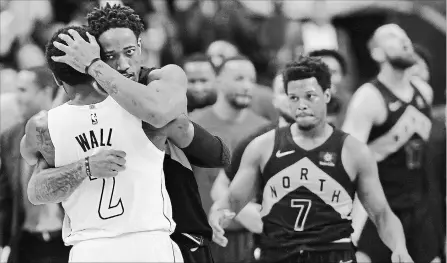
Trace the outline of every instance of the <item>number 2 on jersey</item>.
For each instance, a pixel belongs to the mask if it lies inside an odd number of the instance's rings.
[[[291,207],[294,208],[298,208],[298,213],[294,228],[295,231],[303,231],[304,227],[309,211],[311,207],[312,201],[307,199],[292,199],[291,202]]]
[[[100,218],[104,220],[110,219],[121,215],[124,213],[124,209],[121,197],[115,205],[112,205],[113,197],[115,186],[115,179],[114,177],[107,180],[105,178],[101,179],[103,180],[101,195],[99,202],[98,213]],[[91,181],[98,179],[97,177],[89,176]]]

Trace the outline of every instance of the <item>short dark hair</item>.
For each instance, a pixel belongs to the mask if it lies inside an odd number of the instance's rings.
[[[217,67],[216,68],[216,74],[218,75],[222,72],[225,67],[226,64],[231,61],[247,61],[251,62],[251,60],[247,57],[243,55],[237,55],[235,56],[229,57],[224,59],[221,64]]]
[[[331,57],[333,58],[339,63],[342,70],[342,74],[345,75],[347,74],[347,67],[345,59],[343,57],[338,51],[330,49],[322,49],[320,50],[316,50],[312,51],[307,55],[314,57]]]
[[[108,3],[104,7],[100,8],[96,8],[91,12],[87,16],[88,25],[90,29],[90,33],[97,38],[102,34],[108,30],[114,28],[127,28],[133,31],[133,32],[137,38],[144,30],[144,26],[142,21],[137,13],[132,9],[126,6],[123,6],[116,4],[112,6]]]
[[[64,63],[56,62],[52,60],[52,56],[63,56],[66,54],[54,46],[53,43],[55,41],[62,43],[67,43],[59,37],[59,34],[64,34],[69,35],[68,30],[72,29],[79,33],[84,40],[89,41],[87,35],[87,28],[78,26],[69,26],[58,30],[52,37],[46,46],[46,60],[49,67],[54,74],[56,78],[72,86],[80,84],[85,84],[92,81],[94,79],[87,74],[81,73],[70,66]]]
[[[32,67],[25,69],[21,70],[31,72],[35,74],[35,83],[40,87],[38,88],[43,89],[49,87],[53,90],[52,96],[53,100],[56,96],[58,91],[58,87],[55,82],[51,71],[47,66],[34,66],[36,67]]]
[[[316,57],[305,56],[301,56],[297,61],[287,64],[283,73],[284,85],[285,91],[287,95],[288,91],[288,86],[287,84],[291,81],[306,79],[314,77],[317,81],[324,91],[331,88],[331,74],[328,67],[320,58]]]

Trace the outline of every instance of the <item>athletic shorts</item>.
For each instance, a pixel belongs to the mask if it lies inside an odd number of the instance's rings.
[[[156,262],[167,262],[172,263],[183,262],[181,252],[176,243],[172,241],[168,233],[158,232],[140,232],[138,233],[133,233],[111,238],[101,238],[82,241],[74,245],[71,250],[69,262]]]
[[[222,247],[214,243],[209,244],[215,263],[243,263],[250,262],[254,259],[253,254],[255,248],[253,238],[253,234],[245,230],[232,231],[230,230],[225,233],[225,237],[228,239],[228,243],[226,247]]]
[[[418,206],[417,209],[411,209],[401,212],[395,211],[396,216],[401,220],[406,238],[407,249],[414,262],[419,263],[430,263],[435,257],[440,256],[441,248],[438,239],[431,217],[427,210],[424,206]],[[368,218],[361,233],[358,243],[357,251],[360,253],[358,260],[363,262],[384,263],[391,262],[391,250],[381,241],[376,228],[372,221]]]
[[[193,249],[179,245],[184,261],[184,263],[214,263],[214,262],[209,246],[202,246],[198,247],[195,249]]]

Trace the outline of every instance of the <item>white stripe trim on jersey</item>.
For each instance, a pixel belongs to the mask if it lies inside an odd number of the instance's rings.
[[[400,149],[404,145],[405,145],[414,134],[418,134],[423,140],[427,141],[429,137],[432,125],[430,119],[412,105],[409,105],[394,126],[386,133],[368,144],[368,145],[373,152],[377,163],[383,160]]]
[[[198,244],[198,245],[202,245],[201,244],[200,240],[198,240],[194,237],[186,233],[182,233],[182,234]]]
[[[186,168],[192,171],[192,168],[190,163],[184,152],[179,148],[171,142],[170,143],[169,138],[167,141],[168,151],[165,152],[169,155],[170,155],[171,159],[179,163]]]
[[[340,183],[322,170],[308,158],[304,157],[295,163],[287,167],[276,174],[267,181],[264,188],[261,215],[263,217],[270,213],[273,206],[285,196],[298,188],[303,186],[316,195],[328,205],[330,205],[334,210],[340,214],[341,218],[351,220],[350,214],[352,210],[352,203],[353,201],[350,195]],[[300,175],[302,169],[306,169],[306,177]],[[335,203],[334,199],[334,193],[337,197]],[[322,181],[324,181],[324,185],[322,188]]]
[[[330,242],[332,243],[349,243],[351,242],[351,238],[344,238],[334,241]]]

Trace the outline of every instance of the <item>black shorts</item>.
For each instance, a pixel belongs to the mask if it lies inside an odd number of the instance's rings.
[[[214,262],[209,246],[201,246],[199,247],[195,250],[194,251],[187,247],[183,246],[179,244],[179,247],[181,251],[183,258],[184,263],[214,263]]]
[[[402,212],[395,211],[395,213],[400,220],[403,226],[406,239],[407,250],[415,263],[426,263],[430,262],[436,257],[441,255],[442,248],[437,236],[434,224],[428,211],[424,206],[418,206],[418,208],[404,211]],[[391,250],[381,241],[376,228],[372,221],[368,219],[359,238],[357,250],[366,254],[373,263],[384,263],[391,262]]]
[[[209,245],[216,263],[244,263],[253,261],[254,257],[253,258],[254,247],[253,234],[245,230],[232,231],[230,230],[225,233],[226,238],[228,239],[228,243],[226,247],[222,247],[214,243],[210,243]]]
[[[265,251],[261,251],[261,259],[256,263],[356,263],[355,250],[353,246],[349,249],[338,250],[318,251],[306,251],[304,250],[294,254],[295,255],[287,255],[287,251],[283,251],[273,250],[271,252]]]

